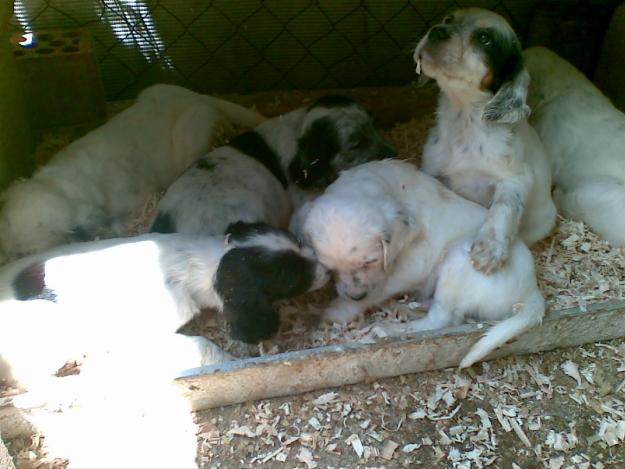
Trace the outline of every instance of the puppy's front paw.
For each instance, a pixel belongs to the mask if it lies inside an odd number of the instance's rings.
[[[345,301],[339,298],[332,303],[325,311],[323,315],[323,319],[328,322],[347,323],[351,321],[359,315],[363,311],[357,304]]]
[[[489,235],[478,235],[477,239],[473,242],[470,252],[473,267],[477,270],[482,272],[488,275],[496,271],[502,267],[508,258],[508,243],[498,239],[491,234]]]

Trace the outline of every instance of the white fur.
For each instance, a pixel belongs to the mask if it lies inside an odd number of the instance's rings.
[[[466,367],[483,358],[496,347],[540,322],[544,313],[544,302],[536,283],[531,253],[521,241],[513,241],[508,261],[500,270],[488,276],[473,269],[469,252],[471,244],[489,214],[486,209],[457,195],[432,178],[405,162],[387,160],[363,165],[344,172],[326,192],[308,207],[303,226],[303,236],[315,249],[320,262],[334,272],[339,296],[326,312],[326,319],[342,322],[350,320],[367,309],[399,294],[416,292],[421,299],[433,298],[433,303],[426,318],[397,327],[390,325],[386,328],[392,334],[439,328],[462,323],[468,315],[481,320],[503,320],[477,342],[462,361],[461,366]]]
[[[491,72],[481,52],[473,46],[472,34],[478,28],[490,27],[511,41],[516,41],[513,31],[503,18],[489,11],[478,9],[465,9],[453,13],[452,36],[445,44],[430,46],[427,34],[416,47],[415,56],[425,74],[435,79],[442,91],[438,105],[436,125],[431,131],[426,142],[422,159],[422,170],[440,179],[449,187],[462,196],[489,208],[488,215],[480,229],[472,247],[471,256],[476,268],[487,273],[495,271],[505,263],[512,245],[518,236],[526,243],[530,245],[545,237],[554,226],[556,211],[550,195],[551,178],[546,156],[540,140],[525,118],[528,112],[525,99],[529,79],[525,70],[520,71],[514,81],[505,83],[495,95],[482,85]]]
[[[3,256],[9,260],[74,240],[75,232],[90,239],[124,235],[123,218],[146,201],[153,192],[164,189],[194,161],[208,150],[221,130],[232,132],[234,126],[253,127],[265,120],[262,116],[241,106],[171,85],[155,85],[142,92],[134,105],[60,151],[48,164],[36,171],[32,178],[16,182],[1,196],[0,229],[0,264]]]
[[[175,231],[179,233],[216,235],[224,233],[229,224],[237,221],[250,222],[262,221],[277,227],[286,226],[292,211],[292,204],[287,191],[276,178],[262,163],[230,146],[226,145],[215,149],[202,159],[213,166],[212,171],[191,167],[170,186],[158,205],[157,214],[167,213],[175,224]],[[297,138],[299,128],[306,113],[306,109],[299,109],[281,116],[270,119],[255,129],[280,158],[281,168],[285,174],[287,169],[297,150]]]
[[[49,399],[49,391],[60,384],[50,376],[68,360],[86,358],[82,366],[75,401],[60,416],[33,421],[46,437],[46,443],[55,456],[70,458],[71,467],[195,467],[196,434],[188,405],[171,381],[183,370],[229,360],[230,356],[205,337],[188,337],[175,332],[204,308],[222,310],[223,302],[215,288],[215,276],[223,255],[237,248],[259,247],[269,251],[293,251],[309,260],[316,260],[310,247],[301,248],[291,236],[274,232],[252,234],[241,241],[226,240],[222,237],[202,237],[177,234],[154,234],[69,245],[21,259],[0,269],[0,378],[18,381],[36,395],[43,392]],[[45,285],[55,292],[55,302],[44,299],[18,300],[14,282],[24,268],[45,263]],[[311,289],[319,288],[328,278],[327,271],[315,261],[316,269]],[[145,451],[155,445],[158,451]],[[243,291],[251,285],[241,285]]]
[[[314,189],[301,189],[290,175],[290,166],[293,161],[308,156],[316,150],[309,146],[322,139],[336,139],[336,152],[331,154],[315,154],[314,158],[331,160],[320,184],[325,187],[325,178],[333,179],[337,171],[371,159],[380,159],[386,150],[395,151],[377,135],[367,112],[353,101],[339,106],[314,105],[309,108],[301,108],[268,120],[250,132],[261,138],[275,155],[283,178],[284,186],[264,164],[234,146],[228,145],[215,149],[191,167],[171,185],[159,204],[152,230],[159,231],[159,217],[165,215],[170,218],[174,226],[173,231],[180,233],[215,235],[224,233],[229,224],[237,221],[250,222],[264,222],[277,227],[287,226],[293,209],[303,203]],[[318,121],[329,121],[336,135],[319,135],[315,138],[304,138]],[[208,165],[211,169],[203,169],[202,165]]]
[[[528,102],[534,110],[529,120],[540,136],[546,148],[556,188],[554,198],[560,212],[563,216],[585,221],[595,231],[615,246],[625,246],[625,115],[620,111],[575,67],[548,49],[536,47],[525,51],[525,61],[532,78],[529,90]]]

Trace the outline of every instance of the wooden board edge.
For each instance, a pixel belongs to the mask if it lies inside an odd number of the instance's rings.
[[[489,327],[481,324],[468,324],[442,330],[421,332],[404,337],[385,339],[372,344],[349,343],[246,359],[186,371],[176,380],[194,410],[199,410],[266,398],[285,396],[321,389],[347,385],[375,379],[446,368],[456,367],[468,350]],[[524,354],[551,350],[557,348],[575,346],[625,336],[625,300],[613,300],[590,305],[586,309],[572,308],[550,312],[541,326],[530,331],[492,353],[486,360],[517,354]]]

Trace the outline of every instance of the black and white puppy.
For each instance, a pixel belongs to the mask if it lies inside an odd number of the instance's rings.
[[[27,385],[52,374],[69,359],[85,355],[103,368],[119,370],[145,362],[158,363],[158,375],[173,378],[183,369],[224,361],[230,358],[206,338],[184,336],[176,332],[203,309],[223,311],[229,322],[233,338],[252,344],[270,337],[279,329],[279,317],[272,305],[274,301],[295,296],[320,287],[328,280],[328,273],[316,260],[311,249],[301,247],[289,232],[265,225],[240,223],[232,226],[228,237],[202,237],[177,234],[149,234],[132,238],[106,240],[65,246],[9,264],[0,271],[0,362],[4,362],[1,378],[14,380]]]
[[[227,145],[214,150],[198,161],[172,184],[161,201],[150,230],[154,232],[215,235],[223,233],[229,224],[237,221],[262,222],[281,227],[287,225],[294,205],[298,207],[305,196],[302,190],[311,191],[325,187],[336,178],[339,171],[368,161],[394,156],[397,152],[378,135],[367,112],[352,99],[340,96],[324,96],[307,108],[301,108],[266,121],[253,130],[238,136]]]
[[[550,171],[543,146],[537,134],[526,120],[530,110],[526,103],[529,76],[523,64],[520,43],[512,28],[501,16],[483,9],[472,8],[455,11],[429,30],[419,43],[414,54],[418,71],[436,80],[442,91],[437,112],[437,121],[426,142],[422,159],[423,171],[438,178],[458,194],[489,209],[488,215],[471,247],[471,257],[475,267],[488,274],[500,268],[506,261],[517,236],[530,245],[545,237],[555,225],[556,210],[550,195],[551,183]]]

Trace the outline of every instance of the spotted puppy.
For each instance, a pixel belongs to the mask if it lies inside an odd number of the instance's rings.
[[[246,129],[255,127],[264,120],[262,116],[239,105],[170,85],[155,85],[143,91],[135,103],[103,125],[65,147],[29,179],[17,181],[0,196],[0,263],[66,243],[127,235],[123,219],[142,205],[153,192],[165,189],[190,165],[216,143],[218,136],[226,137],[233,134],[236,126]]]
[[[277,227],[287,226],[293,205],[298,206],[305,197],[305,191],[313,191],[326,186],[334,179],[339,171],[367,161],[395,155],[395,150],[378,135],[367,112],[350,98],[338,96],[324,96],[307,108],[301,108],[266,121],[255,129],[238,136],[227,145],[213,151],[198,161],[173,184],[160,202],[150,230],[163,233],[175,232],[190,234],[222,234],[229,224],[237,221],[264,222]]]
[[[532,254],[520,240],[512,241],[508,262],[498,271],[488,275],[473,269],[470,254],[471,243],[488,217],[487,210],[445,188],[440,182],[402,161],[387,160],[365,164],[342,173],[323,195],[312,202],[304,221],[302,236],[314,248],[321,263],[334,273],[338,297],[325,313],[326,320],[347,322],[369,309],[399,294],[416,293],[420,300],[434,299],[426,317],[406,324],[384,326],[389,335],[446,327],[463,323],[468,316],[481,320],[500,320],[469,351],[461,362],[461,367],[466,367],[483,358],[495,348],[540,322],[544,314],[544,301],[536,283]]]
[[[575,67],[548,49],[536,47],[524,51],[525,60],[532,79],[529,90],[528,101],[534,110],[530,120],[546,147],[554,179],[554,199],[561,214],[567,217],[585,221],[594,230],[615,246],[625,246],[625,114],[617,109],[601,91]]]
[[[530,112],[526,99],[529,76],[524,66],[519,40],[508,23],[496,13],[476,8],[457,10],[431,29],[417,45],[414,55],[418,71],[436,80],[442,92],[439,100],[436,123],[425,144],[422,160],[422,170],[438,178],[459,194],[490,209],[471,247],[471,258],[475,267],[485,273],[494,272],[505,264],[517,236],[530,245],[545,237],[554,226],[556,211],[550,195],[551,177],[542,143],[526,119]]]
[[[158,373],[173,377],[183,369],[226,360],[228,356],[206,338],[177,335],[177,330],[205,308],[224,312],[234,339],[254,343],[271,337],[280,327],[279,315],[272,305],[275,300],[292,297],[322,286],[328,279],[327,271],[318,264],[311,249],[301,247],[289,232],[260,224],[248,225],[240,223],[232,226],[226,243],[223,237],[203,237],[175,234],[149,234],[132,238],[115,239],[65,246],[49,252],[21,259],[0,269],[0,361],[4,362],[5,374],[23,383],[54,373],[68,358],[86,355],[101,363],[122,368],[146,361],[158,363]]]

